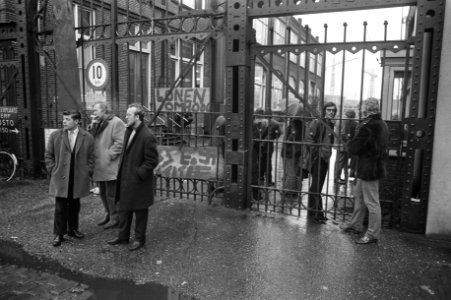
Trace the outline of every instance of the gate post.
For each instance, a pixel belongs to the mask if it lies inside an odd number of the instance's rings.
[[[22,159],[24,175],[31,174],[37,176],[41,176],[41,160],[43,160],[44,145],[41,124],[41,107],[40,88],[39,57],[34,46],[34,32],[32,29],[36,25],[32,23],[37,12],[37,0],[31,0],[29,1],[18,1],[16,5],[17,37],[18,74],[17,87],[16,91],[17,95],[17,105],[19,108],[19,115],[21,119],[20,146],[20,153],[18,157]]]
[[[248,167],[251,132],[253,101],[250,84],[250,50],[249,46],[251,23],[247,15],[247,0],[227,0],[227,18],[226,41],[226,89],[225,112],[226,121],[225,164],[224,184],[225,188],[224,197],[226,206],[234,208],[246,208],[250,202],[248,198],[250,194],[247,189],[250,183],[251,173]]]
[[[441,49],[445,5],[445,1],[437,1],[419,0],[417,4],[417,20],[415,36],[414,53],[412,72],[412,82],[411,103],[408,117],[405,121],[405,128],[407,128],[407,152],[406,179],[403,190],[401,214],[401,229],[405,231],[421,233],[425,232],[430,182],[432,157],[433,137],[435,121]]]

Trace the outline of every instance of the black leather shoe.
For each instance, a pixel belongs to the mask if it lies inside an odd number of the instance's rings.
[[[115,245],[122,244],[127,244],[130,242],[127,240],[116,238],[116,239],[108,241],[106,242],[110,245],[114,245],[113,246]]]
[[[134,251],[139,249],[144,246],[144,243],[139,241],[135,241],[131,244],[133,245],[130,245],[128,249],[130,250],[128,251]]]
[[[85,237],[85,235],[77,230],[73,230],[68,232],[68,236],[73,237],[79,239],[81,239]]]
[[[108,223],[110,219],[109,216],[110,215],[106,215],[104,219],[96,225],[101,226],[102,226]]]
[[[365,236],[362,237],[362,238],[355,241],[356,244],[366,244],[377,243],[378,241],[379,240],[375,238],[371,238],[365,235]]]
[[[62,235],[55,235],[54,239],[52,243],[53,246],[56,247],[60,246],[63,241],[64,241],[64,239]]]
[[[117,228],[119,224],[119,221],[115,220],[117,221],[114,221],[111,223],[105,226],[104,227],[105,230],[110,229]]]

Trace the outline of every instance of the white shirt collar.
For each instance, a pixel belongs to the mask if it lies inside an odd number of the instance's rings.
[[[73,133],[76,135],[74,136],[78,136],[79,129],[78,125],[73,131]],[[70,130],[68,130],[68,135],[70,132]]]

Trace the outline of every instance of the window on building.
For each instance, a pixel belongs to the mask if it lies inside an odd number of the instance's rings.
[[[286,25],[279,19],[274,19],[273,28],[273,43],[274,45],[281,44],[285,44],[286,42],[285,35],[286,29]]]
[[[94,11],[91,10],[80,6],[81,5],[75,5],[74,8],[74,13],[75,27],[89,27],[94,25]],[[81,28],[76,31],[76,37],[78,41],[82,36],[84,40],[88,40],[90,38],[91,32],[91,28]]]
[[[131,44],[130,42],[129,47],[129,49],[132,50],[139,51],[150,52],[150,42],[146,42],[136,41],[138,42]],[[141,27],[137,24],[131,24],[130,27],[130,31],[131,35],[136,36],[134,35],[147,34],[150,30],[151,29],[147,26],[148,27],[143,26]]]
[[[150,51],[151,47],[150,42],[144,42],[138,41],[135,43],[129,43],[129,97],[129,103],[138,102],[146,105],[150,105],[150,75],[151,66],[150,65]],[[130,28],[131,34],[135,35],[147,32],[150,28],[140,27],[134,23]]]
[[[148,105],[150,100],[149,93],[150,84],[149,59],[149,54],[141,52],[135,51],[129,51],[129,84],[130,82],[129,91],[129,103],[137,102],[142,104]]]
[[[303,68],[305,68],[306,56],[306,52],[301,52],[301,54],[299,56],[299,65]],[[301,39],[300,42],[300,44],[304,44],[305,42],[305,41]]]
[[[103,93],[102,97],[96,95],[95,90],[89,85],[86,77],[85,76],[85,71],[87,66],[91,60],[95,59],[95,47],[91,45],[88,46],[77,47],[76,51],[77,55],[78,69],[82,94],[82,98],[84,101],[87,108],[89,108],[93,103],[99,99],[107,99]],[[79,5],[74,5],[73,9],[74,17],[75,27],[87,27],[95,25],[94,22],[95,18],[94,15],[94,11],[84,8]],[[79,39],[88,40],[90,37],[90,29],[79,29],[81,30],[76,30],[75,35],[76,40],[81,40]]]
[[[389,117],[390,120],[401,120],[402,111],[402,107],[403,103],[402,104],[403,95],[404,73],[404,71],[395,71],[394,74],[393,83],[393,87],[392,100],[391,107],[392,107],[390,116]]]
[[[318,54],[317,57],[317,64],[316,75],[320,77],[322,76],[322,68],[323,58],[323,54]]]
[[[309,89],[309,95],[313,97],[317,96],[315,95],[316,91],[316,83],[312,81],[309,81],[310,86]]]
[[[261,44],[263,45],[267,45],[268,43],[268,34],[269,30],[268,27],[268,18],[262,18],[260,19],[254,19],[253,22],[253,28],[255,29],[256,33],[256,41]]]
[[[299,81],[299,85],[298,90],[300,96],[303,97],[304,97],[305,94],[304,81],[300,80],[302,81]]]
[[[280,111],[284,109],[285,101],[283,98],[283,84],[277,77],[273,75],[272,77],[271,90],[271,110],[274,111]]]
[[[205,9],[205,0],[179,0],[179,3],[192,9]]]
[[[266,71],[263,67],[262,65],[256,64],[255,67],[255,76],[254,97],[254,108],[261,107],[265,107],[266,93]]]
[[[298,34],[295,32],[291,30],[290,33],[290,44],[298,44]],[[297,60],[299,57],[299,55],[292,53],[291,52],[289,57],[291,61],[296,64],[297,64]]]
[[[289,76],[288,82],[291,88],[292,87],[295,91],[296,89],[296,81],[295,77],[291,76]],[[296,102],[298,101],[294,93],[289,90],[288,93],[289,96],[288,97],[290,103],[294,102],[292,101]]]
[[[195,62],[195,66],[189,67],[188,63],[195,54],[197,50],[197,45],[195,42],[182,40],[171,41],[169,47],[170,51],[169,52],[170,62],[169,66],[170,78],[173,80],[177,79],[183,71],[184,72],[187,68],[191,68],[186,74],[180,86],[183,87],[203,87],[204,62],[204,54],[201,55],[198,61]]]
[[[316,62],[317,55],[310,53],[309,54],[309,71],[314,74],[315,74]]]

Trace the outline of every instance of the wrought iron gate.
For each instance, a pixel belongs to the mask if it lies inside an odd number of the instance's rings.
[[[185,145],[199,155],[199,148],[221,145],[217,148],[216,178],[197,176],[162,176],[159,187],[162,194],[203,197],[218,186],[224,186],[223,201],[227,207],[282,211],[302,216],[305,204],[304,199],[308,194],[308,180],[295,173],[296,189],[289,188],[286,184],[289,162],[282,154],[288,143],[303,145],[305,141],[288,141],[288,124],[297,119],[306,124],[316,117],[316,111],[323,109],[325,97],[326,62],[334,64],[333,59],[341,60],[341,77],[345,77],[345,69],[350,57],[358,56],[362,65],[358,82],[360,94],[355,108],[360,119],[359,108],[366,98],[362,91],[377,87],[371,84],[371,75],[365,67],[365,56],[380,53],[383,82],[377,95],[392,131],[391,176],[382,183],[381,196],[390,215],[388,222],[400,224],[406,230],[423,231],[428,195],[433,131],[445,1],[409,0],[378,1],[252,0],[207,1],[204,9],[190,8],[177,1],[112,1],[88,0],[58,1],[59,6],[72,10],[66,23],[60,23],[62,14],[52,0],[37,0],[17,5],[27,14],[19,22],[29,21],[34,27],[32,38],[24,33],[20,35],[19,45],[33,50],[19,52],[25,60],[15,59],[19,67],[40,72],[40,82],[25,90],[27,95],[41,95],[29,108],[21,107],[30,117],[35,113],[32,139],[21,138],[21,144],[32,145],[34,161],[39,165],[42,154],[44,130],[59,127],[58,112],[67,105],[75,104],[86,111],[85,124],[89,123],[90,108],[95,101],[107,101],[121,118],[129,102],[140,102],[149,108],[149,119],[163,146]],[[332,42],[327,38],[319,41],[303,24],[305,41],[262,44],[256,40],[253,23],[261,18],[282,19],[291,22],[290,17],[321,13],[397,7],[410,6],[416,9],[416,15],[407,31],[411,34],[402,39],[367,40],[364,33],[360,41],[348,41],[345,33],[342,41]],[[344,218],[352,203],[352,195],[347,185],[333,185],[325,184],[323,195],[330,216]],[[255,113],[254,99],[257,85],[264,86],[255,79],[263,70],[267,89],[280,89],[283,100],[276,103],[269,96],[261,105],[264,112]],[[209,103],[202,108],[172,101],[181,93],[202,93],[203,88],[209,88]],[[96,86],[89,74],[93,59],[100,59],[109,77],[109,84]],[[270,123],[277,120],[279,132],[272,136],[253,136],[255,119]],[[61,28],[71,23],[75,25],[75,47],[55,37],[55,24],[62,24]],[[72,51],[70,56],[77,57],[78,70],[61,74],[61,49]],[[340,129],[346,111],[342,79],[335,101],[339,110],[335,122]],[[292,83],[289,67],[295,57],[297,65],[297,76]],[[396,89],[400,98],[397,103],[388,100]],[[341,147],[341,138],[336,132],[335,147]],[[66,76],[80,83],[70,87]],[[398,106],[398,120],[390,113]],[[20,81],[30,83],[34,73]],[[272,86],[268,78],[277,78],[277,84]],[[259,155],[266,149],[274,154]],[[219,161],[219,156],[224,158],[223,166]],[[277,69],[279,63],[287,67]],[[330,174],[326,182],[334,180]]]
[[[347,55],[361,54],[360,95],[356,110],[361,111],[364,89],[368,89],[368,83],[364,83],[365,72],[365,54],[380,52],[382,76],[379,99],[384,117],[388,122],[391,132],[389,169],[391,175],[381,182],[381,198],[388,225],[400,225],[404,230],[421,232],[425,229],[427,195],[429,184],[432,140],[443,21],[445,1],[392,1],[386,2],[364,1],[304,1],[256,0],[252,1],[230,1],[228,8],[228,18],[233,21],[228,23],[229,52],[227,57],[234,57],[239,53],[241,58],[248,58],[228,67],[228,82],[237,85],[228,91],[232,99],[238,97],[238,104],[232,107],[235,117],[230,120],[242,118],[258,124],[264,121],[269,124],[275,120],[279,121],[282,128],[288,129],[290,122],[297,119],[307,125],[323,109],[325,100],[324,81],[327,58],[337,54],[342,56],[341,90],[336,103],[339,109],[335,122],[339,129],[344,120],[343,86]],[[234,148],[232,143],[227,144],[226,151],[244,157],[239,161],[226,161],[233,174],[233,169],[247,163],[249,170],[254,169],[247,178],[228,181],[226,200],[240,199],[240,187],[252,186],[246,191],[252,206],[258,209],[295,212],[298,216],[306,207],[311,177],[303,180],[302,172],[294,172],[295,188],[287,188],[293,162],[283,157],[284,148],[293,142],[286,138],[290,134],[285,130],[285,137],[252,135],[251,124],[246,123],[248,138]],[[294,42],[262,45],[255,42],[247,27],[251,19],[283,17],[289,24],[289,16],[393,7],[411,6],[416,15],[411,14],[404,38],[396,40],[387,39],[387,22],[383,26],[384,38],[368,42],[366,34],[367,23],[363,23],[362,41],[348,42],[346,38],[347,27],[343,24],[343,39],[339,42],[329,42],[325,25],[324,42],[310,36],[307,25],[304,43]],[[277,114],[271,112],[275,99],[263,104],[263,110],[257,114],[238,105],[254,98],[253,93],[245,94],[246,86],[255,86],[256,64],[263,67],[269,77],[276,77],[283,84],[284,112]],[[330,162],[328,176],[322,195],[326,210],[335,218],[339,215],[344,219],[348,208],[352,203],[352,192],[346,183],[343,187],[331,173],[333,166]],[[304,55],[304,75],[298,78],[304,83],[304,95],[299,94],[298,82],[291,83],[289,69],[291,57]],[[300,115],[290,114],[290,93],[296,98],[302,107]],[[317,69],[310,70],[308,57],[320,58],[321,79],[317,77]],[[321,88],[318,94],[309,93],[309,76],[318,81]],[[339,151],[343,143],[340,136],[336,134],[335,145]],[[284,60],[284,67],[280,69],[275,68],[277,58]],[[395,104],[392,97],[394,88],[398,89],[399,98]],[[274,178],[281,173],[281,179],[272,184],[270,177]],[[300,146],[307,144],[301,137],[296,143]],[[229,126],[231,136],[239,129]],[[252,140],[252,144],[246,144],[246,140]],[[243,24],[242,18],[249,20]],[[250,152],[241,151],[240,147]],[[250,70],[250,76],[245,75]]]

